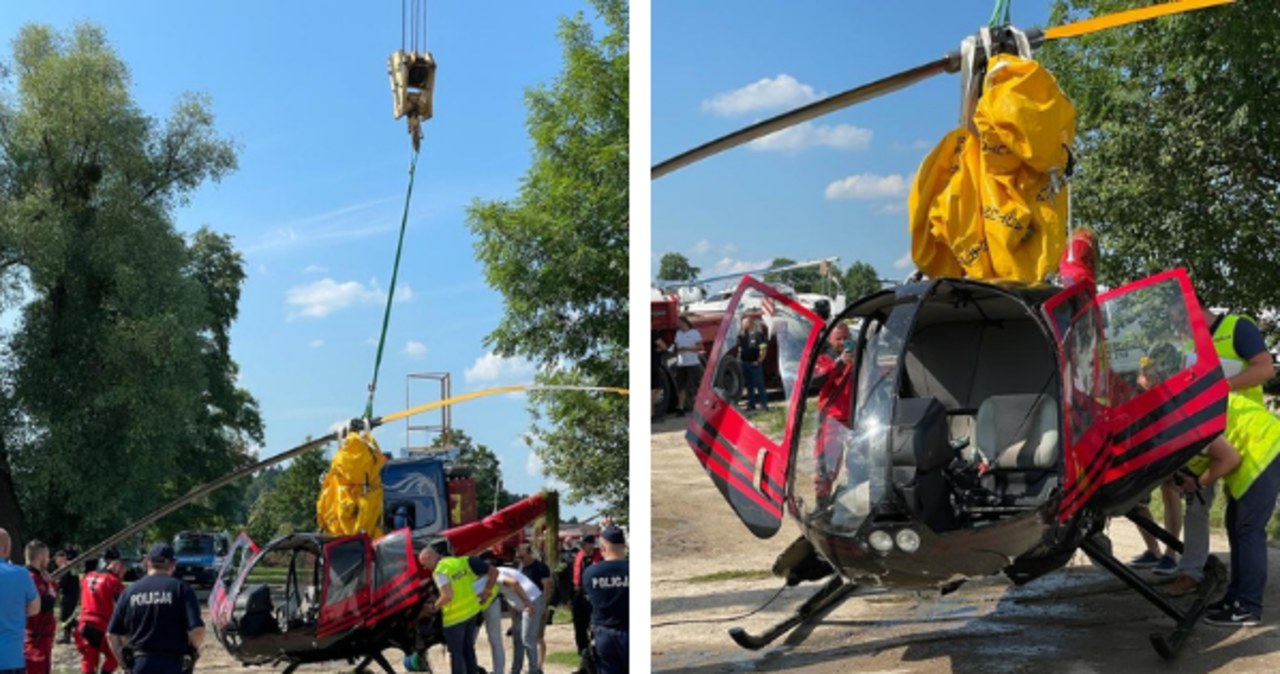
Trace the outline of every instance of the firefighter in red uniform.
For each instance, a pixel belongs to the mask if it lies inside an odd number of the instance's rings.
[[[820,354],[814,370],[815,379],[822,382],[818,398],[819,424],[814,450],[816,468],[814,476],[816,495],[820,500],[830,497],[833,484],[839,472],[844,436],[849,432],[852,401],[853,360],[854,350],[850,328],[844,323],[839,323],[831,331],[828,340],[830,351],[840,355],[833,358],[828,352]]]
[[[105,571],[97,570],[86,574],[81,583],[81,595],[82,599],[80,620],[75,643],[81,655],[81,674],[98,674],[100,660],[102,674],[110,674],[116,670],[117,662],[105,638],[106,630],[114,609],[117,599],[124,590],[122,579],[125,569],[124,563],[117,559],[110,562]]]
[[[40,602],[40,609],[38,613],[27,618],[24,651],[27,674],[50,674],[52,653],[57,628],[57,623],[54,611],[57,597],[57,585],[48,575],[50,556],[48,546],[37,540],[33,540],[25,547],[25,555],[28,569],[31,574]]]

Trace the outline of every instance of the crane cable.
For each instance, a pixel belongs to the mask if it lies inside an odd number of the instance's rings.
[[[372,417],[375,394],[380,366],[384,351],[385,342],[391,310],[397,283],[398,273],[403,247],[404,238],[412,195],[417,161],[420,152],[415,146],[409,167],[409,179],[393,266],[393,270],[387,292],[387,297],[375,360],[372,378],[368,388],[368,396],[366,406],[362,418],[367,419]]]

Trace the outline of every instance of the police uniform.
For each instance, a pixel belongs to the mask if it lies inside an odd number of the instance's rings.
[[[120,595],[108,626],[108,634],[126,637],[128,650],[132,652],[133,665],[126,662],[132,674],[181,674],[184,670],[184,657],[194,654],[187,632],[204,626],[197,597],[194,591],[182,581],[166,574],[150,574],[131,585]],[[173,562],[174,554],[171,546],[161,544],[152,549],[147,558],[154,562]]]
[[[629,582],[629,561],[622,559],[601,561],[588,568],[583,575],[583,585],[592,606],[591,623],[594,637],[598,671],[602,674],[624,674],[628,672]],[[622,544],[625,540],[620,529],[609,527],[602,536],[611,543]]]

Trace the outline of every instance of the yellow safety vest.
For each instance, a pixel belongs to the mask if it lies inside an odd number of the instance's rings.
[[[1233,498],[1239,500],[1247,491],[1257,478],[1280,454],[1280,420],[1264,406],[1239,393],[1231,393],[1228,397],[1227,422],[1225,436],[1241,455],[1241,463],[1230,473],[1225,476],[1224,480]]]
[[[481,608],[478,598],[473,588],[473,584],[477,579],[465,557],[444,557],[437,565],[435,573],[449,576],[453,594],[453,599],[444,605],[442,613],[442,626],[447,627],[461,623],[473,617],[480,612]]]
[[[1246,316],[1227,314],[1218,322],[1218,326],[1214,331],[1212,337],[1215,350],[1220,359],[1234,360],[1240,363],[1243,367],[1247,367],[1249,361],[1237,353],[1234,348],[1234,333],[1238,321],[1243,320],[1253,323],[1252,319]],[[1265,406],[1263,396],[1262,386],[1261,385],[1237,391],[1233,391],[1233,395],[1240,395],[1260,405]],[[1209,467],[1209,458],[1200,454],[1188,461],[1187,468],[1195,474],[1200,475]],[[1240,449],[1239,445],[1232,441],[1233,445]]]

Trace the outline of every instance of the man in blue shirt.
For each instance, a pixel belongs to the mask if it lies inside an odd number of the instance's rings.
[[[37,614],[40,609],[40,600],[30,574],[23,566],[11,564],[8,560],[12,543],[8,532],[0,528],[0,674],[23,674],[25,670],[24,642],[27,618]]]
[[[602,674],[626,674],[628,670],[629,563],[626,558],[625,536],[619,527],[609,526],[602,534],[604,561],[592,565],[583,574],[582,583],[592,606],[591,620],[597,657],[598,671]]]
[[[161,543],[152,547],[146,558],[148,575],[128,587],[118,600],[107,630],[111,648],[132,674],[180,674],[193,668],[205,631],[196,594],[187,584],[171,576],[176,564],[173,546]]]

